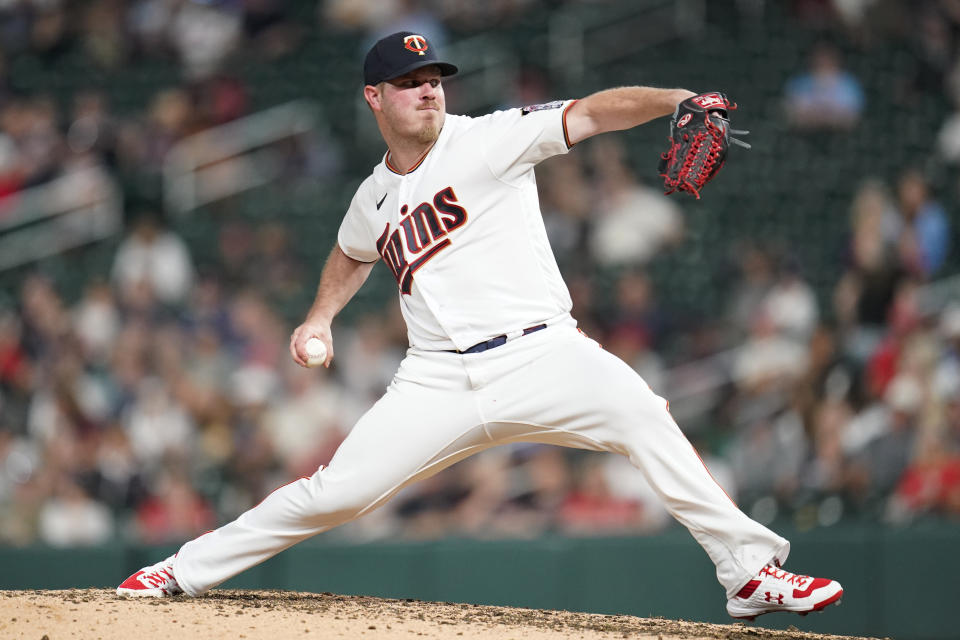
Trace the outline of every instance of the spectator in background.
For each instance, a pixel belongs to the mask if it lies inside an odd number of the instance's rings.
[[[71,338],[59,344],[56,357],[45,363],[43,374],[39,380],[32,398],[28,416],[28,425],[31,435],[43,441],[48,441],[74,434],[88,436],[100,429],[108,418],[110,410],[110,396],[105,381],[88,371],[79,345],[75,339]]]
[[[80,11],[81,32],[80,37],[83,48],[88,57],[100,67],[110,69],[123,65],[126,61],[127,47],[127,40],[124,23],[126,18],[125,3],[117,0],[97,0],[90,3],[85,3]]]
[[[200,420],[212,419],[217,415],[228,391],[228,382],[236,364],[227,344],[223,342],[215,327],[210,324],[193,325],[192,330],[184,335],[184,361],[176,379],[169,382],[175,389],[178,398],[190,412]]]
[[[543,534],[555,525],[558,511],[570,489],[570,473],[566,450],[553,446],[521,443],[513,446],[512,460],[515,464],[507,476],[512,480],[509,499],[501,509],[493,528],[505,535],[529,537]]]
[[[44,359],[54,350],[57,344],[69,331],[70,323],[61,298],[50,279],[42,275],[35,273],[26,277],[21,287],[20,300],[20,311],[22,323],[22,345],[29,357],[35,360]]]
[[[847,439],[848,468],[846,472],[846,488],[850,496],[861,503],[887,495],[895,487],[908,465],[914,452],[919,415],[923,405],[923,387],[913,376],[900,376],[889,385],[883,399],[885,418],[877,432],[865,442],[860,442],[855,448]]]
[[[787,117],[792,126],[799,131],[842,131],[851,129],[858,123],[864,104],[864,96],[859,82],[850,72],[843,70],[839,50],[826,43],[820,43],[812,51],[808,70],[795,76],[788,81],[784,94]]]
[[[23,170],[18,148],[13,139],[4,129],[4,121],[8,117],[10,106],[0,109],[0,202],[9,196],[14,194],[22,188]],[[0,219],[4,214],[0,212]]]
[[[398,3],[394,0],[325,0],[327,1],[318,3],[319,19],[322,24],[351,31],[372,29],[389,22],[396,12]]]
[[[162,88],[153,97],[147,112],[147,130],[142,132],[141,148],[131,145],[143,154],[140,160],[146,165],[139,170],[158,173],[162,168],[165,157],[176,142],[186,136],[199,131],[204,127],[193,96],[184,87]]]
[[[596,277],[592,272],[568,272],[567,279],[573,306],[573,312],[578,319],[578,325],[587,335],[601,335],[604,315],[599,306]]]
[[[287,54],[295,48],[303,36],[302,27],[288,19],[284,11],[290,7],[285,0],[243,0],[243,30],[247,41],[254,45],[267,59],[274,59]]]
[[[897,97],[906,104],[915,103],[920,96],[931,93],[940,94],[944,92],[945,82],[956,60],[956,33],[960,24],[954,2],[950,0],[944,0],[939,2],[921,3],[900,3],[910,8],[912,14],[907,19],[912,27],[909,33],[914,67],[911,76]]]
[[[643,530],[647,524],[642,505],[629,493],[625,496],[615,494],[609,486],[605,472],[605,460],[599,456],[583,456],[575,473],[574,487],[560,507],[558,515],[558,522],[561,532],[570,535],[623,535]]]
[[[960,165],[960,90],[954,90],[950,92],[953,105],[953,111],[943,122],[937,135],[936,146],[940,158],[948,164],[955,166]]]
[[[22,321],[13,311],[0,309],[0,440],[4,432],[18,436],[26,434],[29,413],[33,394],[35,390],[35,365],[22,344]]]
[[[375,41],[399,29],[423,34],[437,46],[443,46],[448,40],[447,26],[438,18],[437,13],[430,5],[422,0],[376,0],[376,4],[383,4],[392,5],[392,13],[386,21],[372,26],[365,45],[371,45]]]
[[[39,448],[35,442],[8,428],[9,423],[0,411],[0,544],[28,544],[35,536],[36,515],[38,507],[35,488],[37,472],[40,462]],[[0,402],[0,410],[4,406]]]
[[[853,237],[851,245],[845,249],[848,254],[860,251],[889,251],[895,248],[903,223],[892,194],[885,182],[876,178],[866,178],[861,182],[854,195],[850,210],[850,220]],[[863,244],[876,245],[875,247],[859,247]],[[855,256],[846,255],[844,259],[849,260]]]
[[[103,365],[108,362],[121,326],[120,314],[115,302],[112,291],[105,281],[95,280],[88,285],[81,300],[72,310],[73,324],[73,331],[79,340],[84,352],[85,358],[92,364]]]
[[[800,474],[799,487],[803,490],[815,494],[833,493],[842,490],[845,471],[845,462],[843,441],[844,431],[852,416],[852,410],[849,404],[842,399],[827,397],[812,412],[809,428],[812,442],[812,454],[807,460]]]
[[[813,290],[800,274],[798,265],[791,260],[782,266],[777,280],[764,298],[762,304],[762,312],[770,318],[776,329],[789,339],[805,344],[812,334],[816,326],[819,314],[817,301]]]
[[[193,80],[198,80],[212,75],[221,69],[228,56],[232,53],[240,42],[242,34],[242,17],[238,4],[225,0],[187,0],[179,4],[173,15],[168,27],[168,39],[179,56],[185,76]]]
[[[391,382],[394,371],[404,356],[405,350],[384,328],[382,311],[378,313],[367,313],[360,317],[349,327],[340,328],[341,346],[336,349],[345,356],[338,363],[338,370],[347,390],[358,402],[367,403],[370,399],[378,397]],[[396,324],[399,313],[399,305],[392,305],[389,312],[392,323]]]
[[[657,301],[653,284],[650,279],[644,272],[637,270],[629,270],[623,272],[616,281],[616,308],[609,316],[606,335],[611,337],[623,331],[634,337],[628,338],[630,342],[639,342],[639,348],[655,348],[666,333],[670,325]]]
[[[897,288],[906,274],[900,264],[896,251],[896,243],[902,225],[892,200],[881,183],[869,181],[860,186],[851,208],[851,236],[846,252],[847,267],[835,287],[833,297],[834,309],[849,354],[858,361],[866,360],[882,338]]]
[[[499,108],[506,109],[522,106],[544,103],[550,100],[550,88],[548,70],[531,66],[520,66],[515,72],[511,73],[509,85],[506,95]]]
[[[567,154],[552,158],[538,167],[537,178],[545,228],[555,255],[561,267],[593,268],[588,242],[590,227],[594,220],[592,213],[593,204],[589,185],[578,154]]]
[[[229,311],[231,326],[236,342],[234,346],[238,351],[241,368],[249,366],[275,370],[281,362],[285,362],[283,356],[287,354],[285,338],[285,325],[265,298],[264,291],[250,287],[239,292],[233,298]]]
[[[776,281],[773,260],[765,250],[752,244],[736,246],[733,258],[737,263],[739,273],[733,276],[734,283],[733,290],[729,296],[729,307],[726,314],[728,322],[732,327],[737,339],[745,337],[749,332],[753,320],[763,309],[766,300]]]
[[[922,173],[915,169],[908,169],[902,174],[898,186],[898,197],[899,209],[905,225],[900,238],[900,257],[903,264],[911,273],[920,278],[927,279],[934,275],[942,268],[949,251],[950,227],[943,207],[931,197],[928,184]]]
[[[57,127],[57,110],[53,100],[46,96],[12,98],[0,113],[0,127],[14,144],[16,149],[18,183],[20,188],[26,188],[46,182],[57,175],[63,149],[63,139]]]
[[[604,348],[623,360],[642,376],[652,390],[658,393],[666,393],[665,380],[665,369],[661,358],[651,346],[650,337],[642,328],[629,323],[625,323],[614,327],[605,334],[603,341]]]
[[[164,477],[157,485],[154,495],[142,503],[136,511],[136,526],[140,539],[149,544],[168,544],[183,539],[199,535],[215,526],[215,514],[208,504],[193,488],[188,479],[178,475],[171,474]]]
[[[204,124],[212,127],[225,124],[246,115],[248,111],[250,99],[249,90],[242,80],[236,77],[227,75],[220,75],[209,78],[195,86],[197,106]]]
[[[180,458],[188,456],[195,446],[195,425],[189,414],[175,400],[161,379],[154,377],[145,377],[140,381],[136,391],[136,396],[123,417],[123,424],[129,438],[132,449],[138,460],[149,468],[156,468],[167,457]]]
[[[933,332],[918,333],[902,358],[901,371],[924,382],[924,405],[920,415],[916,451],[887,506],[886,519],[895,522],[903,522],[925,514],[956,514],[960,505],[960,404],[960,366],[957,359],[957,346],[960,342],[960,308],[954,305],[946,309],[942,315],[938,335]]]
[[[831,4],[834,15],[843,23],[849,37],[853,40],[862,42],[870,38],[876,29],[875,25],[869,24],[871,15],[879,0],[831,0]]]
[[[353,407],[348,406],[347,397],[342,387],[330,377],[326,369],[305,369],[290,362],[282,363],[283,391],[270,398],[263,419],[263,423],[274,451],[290,477],[299,477],[310,473],[321,465],[328,464],[334,452],[345,436],[349,425],[353,424],[352,418],[361,416],[363,404]]]
[[[446,522],[444,526],[445,534],[480,536],[478,535],[491,535],[486,531],[497,531],[502,536],[504,532],[500,527],[512,528],[511,518],[501,519],[503,512],[510,504],[513,491],[514,465],[508,450],[489,450],[484,452],[461,472],[458,477],[462,495],[453,494],[447,497],[453,500],[444,514]],[[521,536],[522,532],[513,528],[512,534]]]
[[[904,279],[898,286],[891,307],[888,321],[883,337],[865,363],[864,380],[868,393],[878,396],[884,394],[890,381],[901,371],[904,365],[904,351],[914,340],[915,335],[922,323],[922,316],[919,309],[918,286],[914,280]]]
[[[663,247],[678,243],[682,237],[683,227],[682,213],[675,200],[668,198],[658,189],[652,189],[637,183],[632,171],[627,167],[623,144],[617,139],[600,137],[592,142],[591,163],[595,170],[596,181],[594,188],[597,207],[590,247],[598,263],[604,266],[647,264]]]
[[[56,481],[55,494],[42,505],[39,516],[39,532],[41,540],[45,543],[55,547],[88,546],[102,544],[108,541],[113,534],[113,517],[106,506],[93,500],[78,484],[65,476]]]
[[[28,357],[21,344],[22,328],[22,323],[19,316],[11,310],[0,307],[0,390],[11,383],[15,377],[19,369],[28,363]]]
[[[779,332],[775,323],[767,312],[759,312],[752,321],[750,337],[738,351],[733,364],[733,377],[739,389],[745,393],[759,395],[769,392],[779,392],[785,390],[802,376],[807,367],[808,355],[806,348]]]
[[[960,303],[954,302],[947,307],[942,313],[939,328],[939,332],[944,344],[940,351],[941,355],[935,375],[937,396],[945,401],[957,397],[960,392]],[[960,439],[956,444],[960,447]],[[956,434],[960,437],[960,431]]]
[[[636,505],[639,511],[639,518],[636,524],[638,532],[654,533],[672,526],[672,520],[659,497],[644,476],[642,471],[633,466],[627,459],[621,456],[606,456],[598,462],[602,472],[603,478],[613,500],[623,500]],[[709,471],[732,499],[737,498],[732,475],[724,463],[703,452],[701,448],[697,446]]]
[[[121,299],[127,300],[134,292],[136,287],[147,284],[158,301],[168,305],[177,306],[185,300],[193,281],[193,266],[187,246],[175,233],[162,229],[157,215],[151,211],[144,211],[137,216],[130,232],[118,248],[112,269],[112,278],[119,290]]]
[[[94,470],[91,484],[96,498],[116,510],[132,508],[144,498],[146,478],[142,472],[142,466],[134,454],[127,433],[118,425],[110,425],[101,433],[95,455]]]
[[[262,225],[256,230],[256,243],[248,267],[251,279],[256,287],[267,294],[271,303],[281,308],[287,305],[301,293],[304,279],[304,266],[297,256],[288,227],[279,223],[270,222]]]
[[[739,427],[729,448],[731,465],[735,473],[736,484],[747,504],[761,497],[773,494],[781,483],[788,480],[797,473],[805,451],[803,447],[791,449],[784,445],[794,444],[791,430],[782,428],[796,424],[789,421],[782,422],[764,418],[751,421]]]
[[[74,95],[71,116],[71,121],[67,129],[66,140],[69,149],[76,154],[91,152],[96,153],[106,165],[112,167],[116,166],[116,125],[109,111],[109,103],[107,95],[101,91],[87,90]]]

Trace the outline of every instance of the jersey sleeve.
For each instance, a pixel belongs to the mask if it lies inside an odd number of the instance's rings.
[[[566,113],[575,100],[559,100],[553,102],[496,112],[489,115],[482,129],[481,145],[488,168],[500,179],[510,182],[522,176],[536,164],[552,156],[565,153],[572,147],[566,130]]]
[[[362,203],[365,201],[366,187],[365,183],[357,191],[341,223],[338,234],[338,243],[344,254],[353,259],[363,262],[374,262],[380,257],[376,247],[376,239],[363,213]]]

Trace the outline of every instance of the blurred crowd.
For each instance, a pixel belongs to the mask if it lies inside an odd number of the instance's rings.
[[[79,166],[97,165],[116,177],[127,195],[127,226],[108,271],[85,274],[83,292],[69,292],[40,269],[27,271],[0,306],[0,544],[95,545],[117,539],[158,543],[180,543],[240,514],[273,489],[326,463],[361,414],[381,395],[406,350],[406,333],[392,297],[334,326],[336,360],[332,369],[301,369],[289,359],[290,303],[315,286],[317,270],[285,221],[220,217],[214,246],[192,244],[158,203],[163,157],[178,140],[249,113],[249,86],[222,71],[238,49],[270,61],[290,54],[310,30],[282,0],[94,2],[13,2],[0,5],[0,220],[19,193]],[[687,242],[682,200],[664,197],[657,187],[637,178],[621,138],[604,136],[541,166],[538,174],[545,225],[568,282],[581,328],[641,373],[654,390],[671,400],[674,414],[716,479],[752,516],[767,523],[785,517],[804,527],[831,525],[849,516],[893,524],[960,515],[960,299],[955,281],[956,231],[933,178],[960,159],[960,114],[943,122],[934,166],[904,166],[893,179],[862,177],[846,195],[848,224],[829,287],[817,291],[795,259],[759,239],[738,247],[726,305],[706,320],[684,321],[660,297],[648,266]],[[623,534],[661,531],[672,523],[644,476],[623,458],[526,444],[486,451],[402,492],[387,506],[330,534],[351,539]],[[797,135],[824,130],[853,136],[867,106],[863,85],[844,65],[842,50],[896,31],[890,17],[911,3],[800,0],[790,3],[792,20],[830,36],[810,49],[808,67],[783,80],[783,113]],[[113,112],[107,90],[91,87],[60,107],[46,95],[16,91],[2,69],[32,55],[48,66],[77,51],[105,69],[152,57],[175,59],[182,66],[183,84],[158,90],[144,110],[121,116]],[[316,22],[370,39],[396,26],[428,31],[436,37],[482,29],[567,3],[508,0],[496,2],[328,0],[309,7]],[[946,91],[957,85],[958,2],[924,2],[916,20],[924,29],[902,35],[916,46],[915,62],[898,80],[902,100],[916,91]],[[318,146],[284,150],[287,181],[348,180],[338,151]],[[538,97],[549,88],[535,75],[518,93]],[[736,3],[745,16],[763,12],[763,1]],[[946,93],[960,106],[960,90]]]

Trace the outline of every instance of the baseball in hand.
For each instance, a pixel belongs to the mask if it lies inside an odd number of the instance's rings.
[[[327,358],[327,350],[324,343],[318,338],[312,337],[306,341],[304,348],[307,354],[307,363],[308,367],[317,367],[323,365]]]

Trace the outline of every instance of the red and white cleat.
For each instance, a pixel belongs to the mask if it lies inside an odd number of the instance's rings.
[[[810,612],[819,611],[832,604],[838,604],[843,595],[843,590],[840,584],[834,580],[794,574],[783,570],[772,564],[764,567],[758,572],[757,577],[749,582],[733,597],[728,600],[727,611],[731,617],[752,620],[757,616],[772,612],[782,611],[793,612],[805,615]]]
[[[117,589],[117,595],[122,595],[134,597],[166,597],[178,594],[183,592],[176,580],[173,573],[173,563],[174,555],[156,564],[142,569],[125,580]]]

